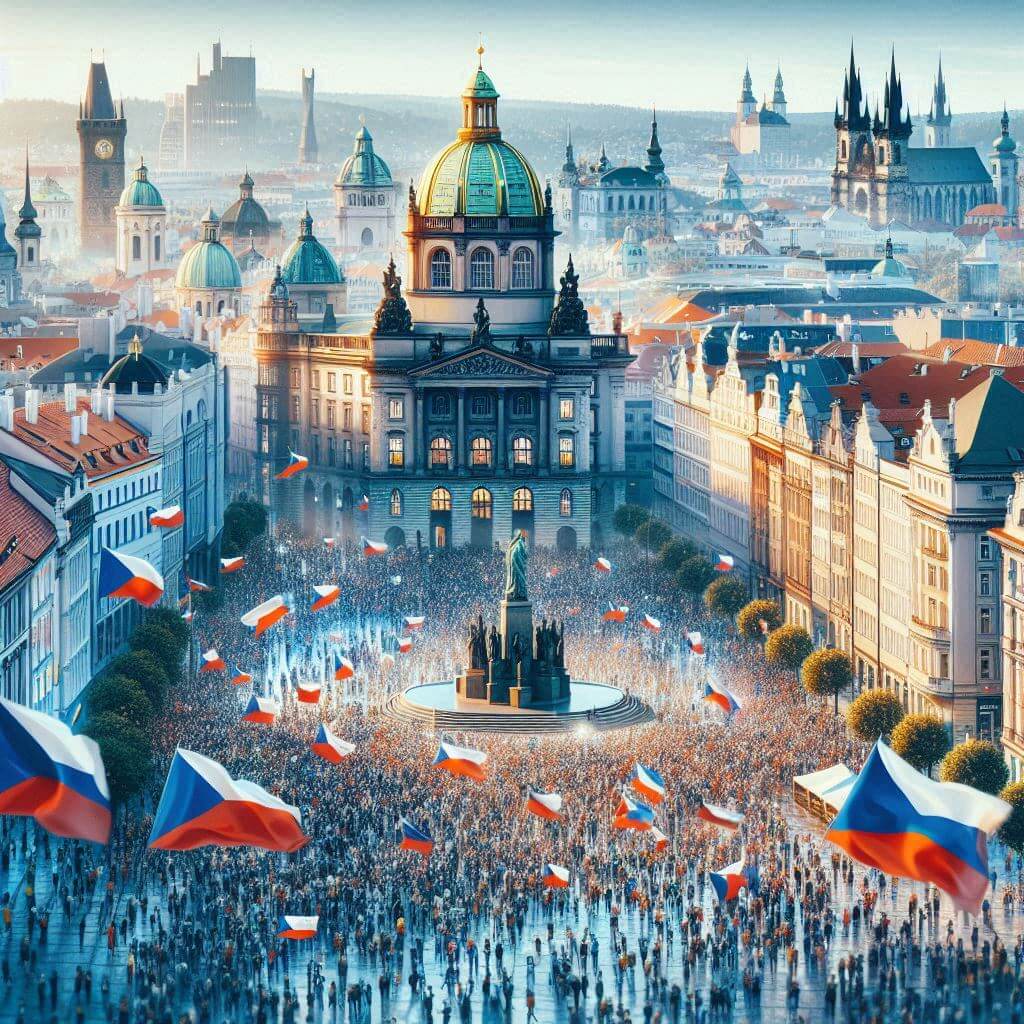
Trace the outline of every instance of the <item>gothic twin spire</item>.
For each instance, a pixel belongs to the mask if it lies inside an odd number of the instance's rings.
[[[850,62],[844,80],[842,111],[836,104],[835,117],[836,128],[845,128],[852,132],[871,131],[892,137],[908,138],[912,131],[912,123],[908,104],[904,103],[901,78],[896,71],[894,49],[892,53],[889,74],[884,84],[883,101],[877,106],[873,118],[870,109],[870,105],[865,98],[860,71],[856,64],[853,46],[851,43]]]

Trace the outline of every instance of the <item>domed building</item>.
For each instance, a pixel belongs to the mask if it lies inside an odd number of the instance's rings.
[[[345,306],[344,279],[334,258],[328,250],[313,234],[313,219],[307,208],[300,221],[299,234],[282,258],[280,266],[280,278],[287,286],[300,318],[314,318],[321,322],[327,309],[330,305],[335,313],[344,312]]]
[[[247,170],[239,184],[239,198],[225,210],[220,219],[220,239],[237,256],[254,247],[262,253],[272,257],[280,252],[282,245],[282,226],[280,221],[270,218],[263,207],[254,197],[254,181]]]
[[[178,267],[174,284],[178,308],[186,308],[209,318],[227,311],[238,314],[241,292],[241,276],[239,266],[233,254],[219,239],[219,220],[211,207],[203,218],[201,240],[186,251]]]
[[[119,273],[133,277],[166,267],[166,209],[160,193],[148,177],[148,169],[141,159],[129,182],[123,190],[114,211],[116,224],[116,268]]]
[[[1009,116],[1005,106],[1000,121],[1000,133],[994,140],[990,157],[991,173],[996,196],[995,202],[1005,207],[1010,224],[1015,225],[1018,220],[1020,209],[1020,193],[1019,160],[1016,143],[1009,131]]]
[[[883,259],[877,262],[870,272],[870,276],[881,283],[890,284],[900,283],[905,284],[912,283],[913,276],[906,264],[895,258],[892,239],[887,237]]]
[[[337,244],[339,252],[365,255],[368,249],[387,254],[394,247],[396,236],[396,191],[388,164],[374,151],[373,138],[363,122],[355,137],[353,151],[342,165],[334,186],[337,215]]]
[[[101,379],[101,388],[113,387],[117,394],[135,394],[150,395],[155,393],[157,387],[164,388],[168,381],[168,375],[158,363],[144,353],[140,338],[137,332],[128,345],[128,352],[114,362]]]

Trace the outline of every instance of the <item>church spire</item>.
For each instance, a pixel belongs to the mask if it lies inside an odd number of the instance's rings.
[[[30,221],[34,221],[37,216],[37,212],[32,201],[31,194],[28,147],[26,146],[24,181],[24,199],[23,204],[19,212],[19,216],[23,222]]]
[[[745,67],[745,69],[742,81],[740,103],[757,103],[752,91],[752,81],[749,69],[749,62]]]
[[[562,168],[563,172],[568,173],[575,172],[576,168],[572,138],[571,123],[567,123],[567,129],[565,155],[565,161]]]
[[[664,175],[665,167],[662,157],[662,149],[658,137],[656,113],[656,109],[652,108],[651,137],[647,152],[648,159],[645,169],[653,175]]]

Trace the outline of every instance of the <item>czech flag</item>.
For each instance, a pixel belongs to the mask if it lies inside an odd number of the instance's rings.
[[[442,741],[432,764],[455,775],[463,776],[481,782],[486,779],[486,772],[485,765],[488,754],[471,748],[459,747]]]
[[[220,570],[221,574],[230,574],[241,570],[245,565],[245,560],[243,556],[237,556],[229,558],[220,558]]]
[[[686,633],[687,644],[690,650],[697,655],[705,655],[705,650],[702,635],[699,631],[695,631]]]
[[[192,621],[194,616],[194,612],[190,609],[180,615],[183,621],[190,624]]]
[[[546,863],[542,879],[543,884],[549,888],[569,888],[569,870],[562,866],[551,863]]]
[[[149,517],[149,522],[153,527],[162,528],[176,528],[182,526],[184,522],[184,513],[180,506],[173,505],[166,508],[152,512]]]
[[[740,710],[742,706],[740,701],[722,684],[709,678],[705,684],[703,699],[718,706],[728,715]]]
[[[404,816],[400,820],[402,835],[399,848],[415,851],[425,858],[431,855],[434,845],[434,841],[427,831],[411,823]]]
[[[669,846],[669,839],[660,829],[655,826],[650,830],[656,852],[661,852]]]
[[[281,595],[277,595],[262,603],[241,616],[240,621],[245,625],[255,629],[254,637],[257,637],[289,614],[289,610]]]
[[[210,592],[213,588],[202,582],[186,576],[185,577],[189,592]]]
[[[854,859],[889,874],[932,884],[949,894],[957,907],[978,915],[989,881],[987,838],[1007,819],[1012,807],[1002,800],[961,784],[936,782],[924,776],[899,757],[883,741],[878,741],[846,798],[839,813],[824,835]]]
[[[325,725],[321,722],[315,741],[311,746],[313,751],[323,759],[333,764],[340,764],[343,759],[354,753],[356,748],[354,744],[343,740],[333,735]]]
[[[318,596],[311,606],[311,611],[318,611],[326,608],[337,600],[340,594],[340,589],[337,585],[317,585],[313,587]]]
[[[145,607],[151,607],[159,601],[164,591],[164,581],[162,575],[143,559],[118,553],[104,546],[101,550],[99,584],[101,597],[131,599]]]
[[[334,549],[336,542],[334,537],[324,537],[323,540],[324,546],[329,550]]]
[[[368,512],[370,504],[368,495],[363,493],[360,501],[357,506],[357,510],[361,512]]]
[[[211,648],[200,655],[201,664],[200,673],[204,673],[224,670],[227,666],[215,648]]]
[[[594,568],[598,571],[604,573],[610,573],[612,568],[612,563],[606,558],[600,555],[594,563]]]
[[[285,468],[276,475],[276,479],[287,479],[306,469],[309,463],[307,458],[298,454],[293,451],[289,451],[289,461]]]
[[[277,938],[300,940],[315,938],[318,928],[319,916],[305,916],[281,915],[278,920]]]
[[[236,665],[232,666],[230,682],[234,685],[239,686],[244,685],[251,682],[253,677],[250,673],[244,671]]]
[[[389,549],[389,545],[384,542],[373,541],[363,537],[361,543],[364,556],[367,558],[386,554]]]
[[[735,567],[735,560],[733,556],[721,553],[718,553],[715,569],[720,572],[729,572]]]
[[[86,735],[74,735],[66,723],[0,697],[0,814],[33,817],[38,824],[54,835],[103,843],[108,843],[111,826],[111,804],[105,771],[98,745]]]
[[[527,805],[527,812],[548,820],[559,820],[562,816],[561,812],[563,804],[563,797],[557,793],[543,793],[531,790],[528,794]]]
[[[625,605],[616,606],[609,604],[608,609],[603,613],[602,620],[608,622],[623,623],[628,615],[629,607]]]
[[[425,616],[405,616],[403,619],[403,628],[406,633],[411,633],[422,629],[425,622]]]
[[[655,634],[661,633],[662,624],[660,620],[648,614],[643,615],[642,623],[643,627]]]
[[[633,789],[653,804],[661,803],[664,799],[666,791],[664,780],[658,772],[637,762],[634,766],[630,781]]]
[[[409,653],[413,647],[413,642],[411,636],[400,636],[398,639],[398,649],[399,653]]]
[[[259,697],[253,693],[242,717],[242,721],[260,724],[272,724],[277,716],[279,709],[277,702],[270,698]]]
[[[620,829],[632,829],[640,831],[648,830],[653,827],[654,813],[650,807],[633,799],[628,794],[623,794],[616,809],[613,821],[613,827]]]
[[[297,698],[298,702],[315,705],[319,703],[321,695],[321,687],[319,683],[300,683],[297,687]]]
[[[704,802],[696,814],[698,818],[708,823],[729,831],[736,831],[744,820],[745,814],[734,812],[716,805]]]
[[[747,881],[744,871],[744,864],[743,859],[723,869],[719,872],[710,872],[710,879],[720,904],[736,898],[739,894],[740,890],[747,887]]]
[[[295,852],[310,840],[302,831],[300,811],[251,781],[232,778],[222,765],[200,754],[180,748],[175,753],[157,810],[149,842],[151,848],[167,850],[190,850],[210,845],[225,847],[246,846],[281,852]]]
[[[354,677],[354,667],[352,661],[335,653],[334,662],[335,667],[334,672],[334,677],[336,681],[342,681]]]

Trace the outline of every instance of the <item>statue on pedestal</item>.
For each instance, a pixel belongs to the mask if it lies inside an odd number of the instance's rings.
[[[510,543],[506,552],[506,572],[505,601],[527,601],[527,568],[528,552],[526,538],[521,530],[517,530]]]

